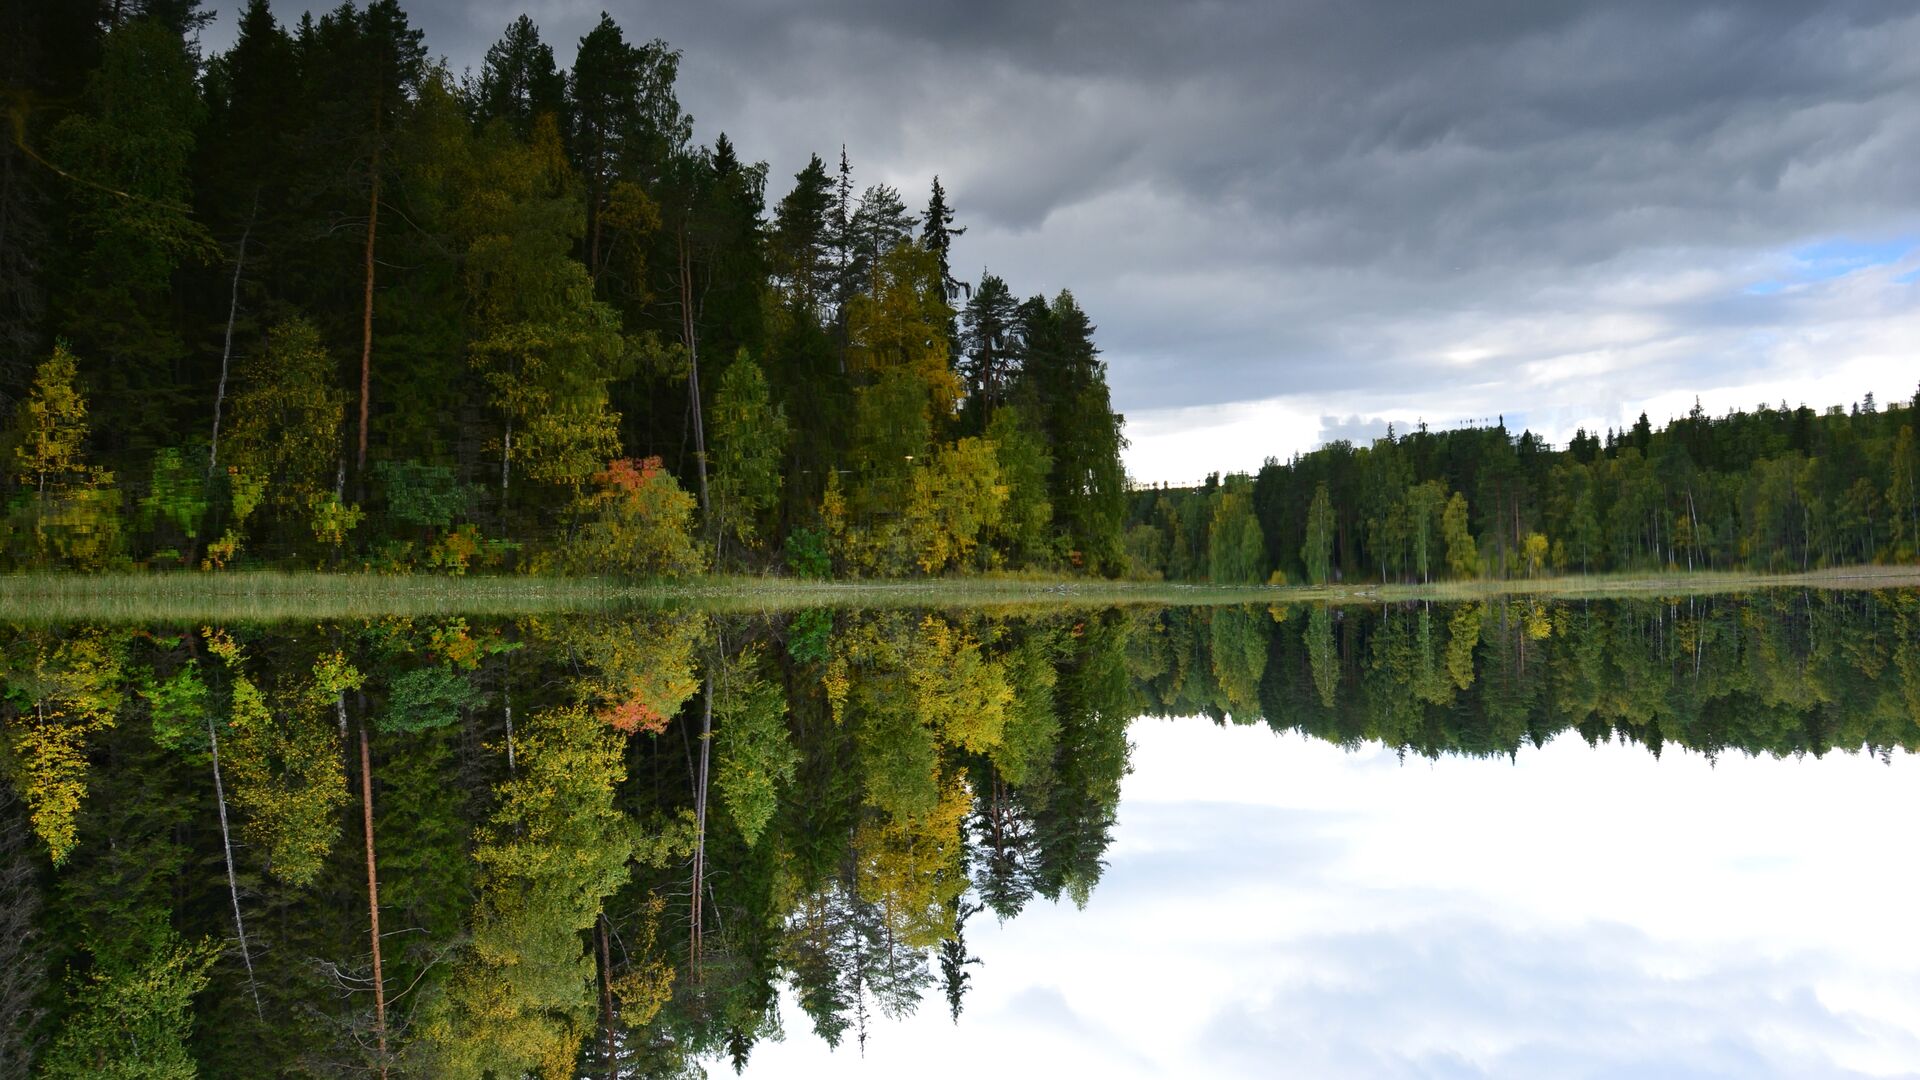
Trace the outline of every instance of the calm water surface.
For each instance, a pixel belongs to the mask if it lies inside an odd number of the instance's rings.
[[[235,626],[43,625],[5,631],[6,773],[0,1060],[176,1055],[209,1076],[344,1075],[386,1062],[398,1075],[675,1075],[743,1069],[748,1076],[1055,1074],[1133,1076],[1920,1076],[1920,889],[1897,840],[1920,814],[1920,595],[1799,592],[1667,602],[1502,601],[1442,606],[797,613],[756,619],[680,613]],[[374,995],[365,806],[370,775],[384,1001]]]

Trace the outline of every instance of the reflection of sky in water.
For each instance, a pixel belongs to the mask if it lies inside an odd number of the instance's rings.
[[[1518,759],[1424,761],[1206,722],[1139,720],[1131,728],[1135,747],[1107,872],[1085,912],[1040,901],[1002,927],[986,912],[967,925],[976,966],[966,1012],[956,1028],[936,991],[908,1021],[876,1023],[863,1060],[851,1041],[830,1052],[789,997],[782,1005],[786,1041],[757,1047],[748,1077],[853,1076],[1766,1077],[1920,1076],[1920,877],[1902,837],[1920,814],[1914,758],[1757,759],[1669,753],[1659,761],[1639,747],[1589,747],[1571,734]]]

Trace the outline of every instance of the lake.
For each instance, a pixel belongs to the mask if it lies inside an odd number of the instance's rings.
[[[541,615],[16,625],[3,631],[8,791],[0,815],[0,1060],[183,1062],[205,1075],[610,1075],[969,1075],[1256,1076],[1880,1076],[1920,1074],[1920,942],[1903,933],[1920,888],[1890,841],[1920,812],[1920,593],[1795,591],[1611,601],[1512,596],[1459,604],[1052,607],[709,613],[696,608]]]

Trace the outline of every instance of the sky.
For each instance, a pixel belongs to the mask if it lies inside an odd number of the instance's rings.
[[[1591,747],[1571,732],[1516,760],[1416,759],[1195,719],[1139,719],[1129,729],[1134,746],[1106,871],[1084,911],[1039,900],[1005,925],[984,914],[967,923],[968,948],[980,958],[960,1024],[951,1024],[937,985],[911,1018],[874,1027],[863,1057],[850,1043],[829,1051],[791,998],[783,1001],[784,1040],[756,1046],[745,1077],[971,1079],[990,1074],[1140,1078],[1311,1076],[1321,1078],[1722,1078],[1743,1080],[1920,1077],[1920,937],[1901,932],[1920,899],[1920,872],[1874,823],[1910,822],[1920,810],[1915,757],[1719,758],[1615,744]]]
[[[1443,5],[1357,0],[1082,0],[956,4],[710,0],[697,4],[593,0],[410,0],[406,6],[453,69],[474,68],[513,17],[529,13],[565,64],[604,6],[634,39],[661,38],[684,51],[679,94],[702,143],[725,131],[746,157],[769,163],[771,204],[814,152],[831,162],[846,145],[857,184],[891,183],[918,209],[937,173],[967,233],[954,242],[956,274],[999,273],[1022,295],[1070,288],[1098,326],[1116,409],[1128,417],[1128,472],[1143,482],[1191,482],[1212,471],[1249,470],[1335,438],[1365,440],[1424,421],[1437,429],[1501,417],[1563,443],[1579,425],[1598,430],[1705,409],[1909,399],[1920,382],[1920,8],[1906,0],[1753,0],[1714,4],[1645,0],[1471,0]],[[230,41],[236,0],[216,0],[208,48]],[[306,5],[275,3],[284,19]]]

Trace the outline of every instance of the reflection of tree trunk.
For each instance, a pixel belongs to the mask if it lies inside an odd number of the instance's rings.
[[[387,1076],[388,1060],[377,875],[377,863],[375,849],[369,744],[364,721],[359,732],[359,746],[362,787],[362,803],[366,859],[372,968],[375,1000],[375,1028],[379,1057],[379,1071],[383,1078]]]
[[[211,751],[213,773],[226,869],[240,950],[247,973],[248,984],[258,1018],[264,1019],[243,922],[239,900],[219,756],[217,733],[210,715],[207,722]]]
[[[597,920],[596,927],[600,972],[602,1037],[608,1080],[615,1080],[617,1073],[617,1062],[614,1045],[613,995],[611,989],[611,966],[609,936],[607,919],[603,911]]]
[[[507,758],[507,762],[510,778],[515,774],[515,750],[510,692],[510,686],[503,691],[505,731]]]
[[[713,679],[710,670],[705,679],[699,761],[695,793],[696,839],[694,859],[691,919],[691,976],[694,982],[699,982],[703,927],[702,922],[703,905],[708,783],[709,778],[712,720]]]

